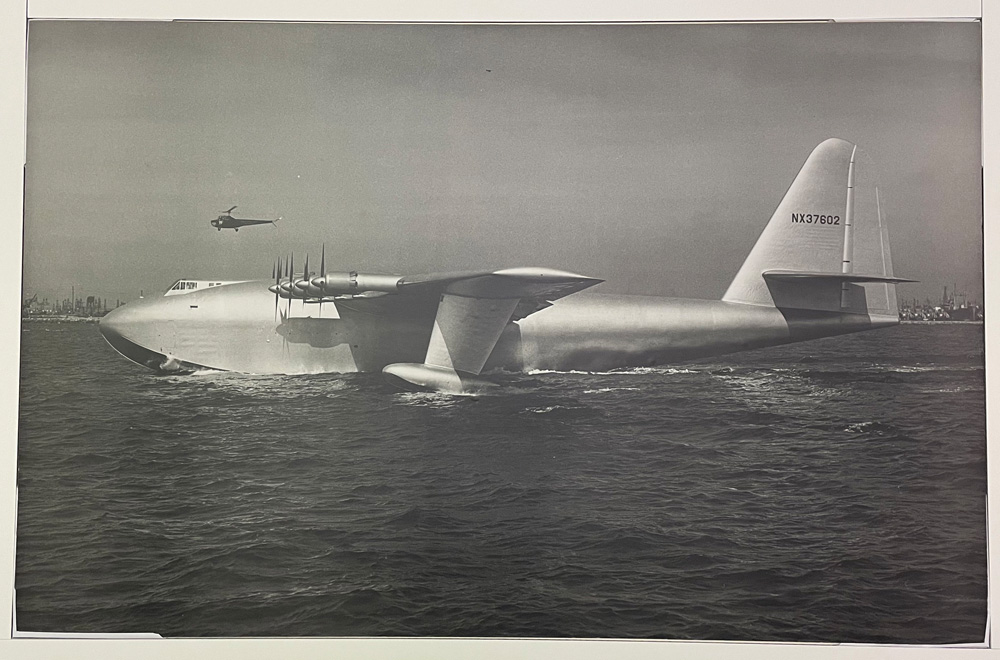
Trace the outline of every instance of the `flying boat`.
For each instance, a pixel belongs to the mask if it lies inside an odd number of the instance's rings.
[[[162,297],[131,302],[102,317],[99,328],[110,345],[128,359],[160,372],[212,369],[258,374],[306,374],[340,372],[380,372],[397,387],[455,393],[477,393],[494,386],[488,375],[494,371],[604,371],[669,363],[893,326],[899,322],[896,284],[914,281],[894,276],[879,192],[871,177],[857,171],[857,145],[831,137],[811,152],[720,300],[601,294],[589,291],[603,279],[545,267],[519,267],[497,270],[390,275],[327,270],[324,246],[318,271],[295,269],[294,255],[275,261],[270,281],[209,281],[212,286],[184,285]]]

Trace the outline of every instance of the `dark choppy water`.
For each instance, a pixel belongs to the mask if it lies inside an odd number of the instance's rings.
[[[16,576],[18,625],[21,630],[152,631],[171,636],[376,635],[639,637],[939,643],[982,641],[986,614],[984,370],[982,325],[906,326],[677,366],[610,374],[539,374],[504,377],[508,391],[479,399],[393,392],[372,375],[256,377],[217,373],[164,377],[134,366],[107,348],[94,325],[33,323],[24,325]]]

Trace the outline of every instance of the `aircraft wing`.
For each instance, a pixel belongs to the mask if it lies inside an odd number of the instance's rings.
[[[383,371],[406,384],[443,391],[468,391],[470,380],[479,374],[507,324],[550,306],[552,301],[597,284],[604,280],[547,268],[528,267],[499,270],[438,273],[410,276],[370,275],[358,273],[328,273],[321,265],[322,276],[280,279],[270,289],[279,297],[301,299],[305,303],[335,302],[341,309],[368,314],[386,314],[405,313],[418,316],[435,314],[429,342],[423,364],[403,363],[388,365]]]
[[[513,318],[521,318],[547,306],[552,301],[597,284],[602,280],[557,270],[540,268],[516,268],[489,272],[442,273],[401,278],[397,286],[401,297],[411,294],[438,294],[438,305],[431,336],[423,364],[400,363],[387,366],[383,372],[408,384],[443,391],[461,392],[469,390],[471,385],[482,383],[473,378],[479,374],[507,324]]]
[[[404,278],[400,285],[401,292],[405,294],[407,290],[438,289],[441,294],[425,364],[442,367],[472,374],[479,374],[501,333],[522,300],[539,301],[551,301],[597,284],[600,280],[557,270],[534,268],[516,268],[486,273],[449,274]]]
[[[359,311],[376,312],[381,308],[392,310],[402,305],[424,305],[427,298],[449,295],[478,299],[496,299],[519,300],[514,318],[523,318],[550,305],[552,301],[597,284],[603,280],[547,268],[515,268],[496,271],[473,271],[434,273],[411,276],[369,276],[352,274],[351,292],[324,296],[323,302],[336,301],[338,305]],[[307,303],[320,302],[316,299],[305,299]]]
[[[523,267],[493,271],[479,271],[429,274],[402,277],[397,286],[401,293],[436,291],[446,294],[482,299],[507,299],[540,298],[554,300],[598,284],[601,280],[554,269]]]

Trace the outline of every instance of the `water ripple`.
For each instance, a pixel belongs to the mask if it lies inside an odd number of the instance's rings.
[[[173,636],[308,635],[467,635],[942,643],[981,641],[986,610],[984,381],[981,326],[907,326],[673,366],[597,373],[494,374],[503,387],[485,397],[392,392],[376,374],[253,376],[215,372],[158,377],[113,355],[92,326],[82,324],[23,333],[16,582],[19,625],[32,630],[151,631]]]

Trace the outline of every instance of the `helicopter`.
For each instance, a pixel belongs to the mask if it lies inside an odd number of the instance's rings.
[[[234,205],[229,209],[215,219],[211,221],[211,225],[215,227],[220,231],[226,228],[231,228],[238,232],[240,227],[251,225],[269,224],[276,225],[277,221],[282,219],[280,216],[274,220],[245,219],[241,218],[235,218],[231,215],[233,210],[238,207]]]

